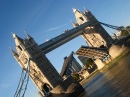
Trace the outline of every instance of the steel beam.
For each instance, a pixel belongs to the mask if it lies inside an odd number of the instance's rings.
[[[54,38],[53,38],[50,40],[40,45],[39,45],[41,49],[45,54],[51,51],[65,43],[69,41],[82,34],[82,29],[83,31],[86,27],[90,26],[90,22],[86,22],[86,23],[79,25],[79,26],[67,31],[64,33]]]

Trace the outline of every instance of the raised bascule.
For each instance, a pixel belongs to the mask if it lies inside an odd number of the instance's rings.
[[[86,10],[84,14],[80,11],[75,9],[73,9],[76,19],[76,23],[72,22],[72,23],[74,27],[73,29],[65,31],[66,32],[40,45],[39,46],[31,36],[27,34],[27,38],[23,39],[14,34],[13,35],[14,41],[15,39],[16,49],[17,52],[16,52],[12,50],[13,55],[22,68],[23,69],[26,71],[28,60],[30,60],[30,66],[29,64],[30,69],[29,76],[37,87],[42,95],[44,95],[48,97],[78,97],[84,90],[82,86],[75,80],[71,77],[68,77],[68,78],[64,80],[53,66],[46,56],[47,53],[53,50],[69,41],[80,35],[85,39],[89,47],[86,49],[90,49],[92,53],[89,56],[89,53],[85,54],[88,56],[86,57],[91,57],[93,53],[94,57],[97,57],[101,58],[105,56],[108,55],[107,51],[103,49],[97,49],[101,47],[110,48],[112,44],[114,41],[111,37],[105,30],[101,25],[100,23],[89,10]],[[99,55],[94,53],[94,52],[102,54],[105,54],[103,55]],[[18,97],[24,97],[22,96],[15,96]],[[84,51],[87,52],[87,51],[88,50]]]
[[[74,52],[72,51],[70,55],[67,57],[67,55],[64,59],[64,62],[62,67],[60,75],[64,78],[69,77],[67,76],[71,76],[72,72],[73,73],[79,72],[82,68],[80,64],[78,62],[74,57],[73,54],[74,56]]]

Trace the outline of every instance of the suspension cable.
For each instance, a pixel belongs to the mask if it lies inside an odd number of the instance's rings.
[[[29,79],[30,65],[30,58],[29,58],[27,63],[27,67],[24,71],[24,69],[22,69],[21,75],[18,86],[15,93],[14,97],[24,97],[24,95],[26,91]]]
[[[118,27],[120,26],[115,26],[104,23],[100,22],[99,23],[105,26],[109,27],[113,29],[115,29],[120,31],[124,29],[124,27],[122,26]]]

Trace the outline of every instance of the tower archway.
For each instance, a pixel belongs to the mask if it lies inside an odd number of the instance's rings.
[[[48,97],[51,93],[50,92],[52,88],[47,84],[45,83],[42,88],[44,90],[41,90],[45,93],[43,94]]]

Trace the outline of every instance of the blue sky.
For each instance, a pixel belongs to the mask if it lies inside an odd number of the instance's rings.
[[[1,53],[0,76],[1,80],[0,81],[0,93],[1,97],[13,97],[14,94],[19,80],[21,71],[21,67],[19,65],[15,60],[12,55],[8,47],[13,47],[11,48],[15,50],[15,46],[14,41],[12,37],[11,32],[13,32],[22,38],[26,37],[24,33],[25,30],[28,34],[29,34],[35,39],[38,44],[40,44],[62,33],[65,29],[69,29],[73,28],[72,23],[71,25],[70,19],[72,19],[75,23],[75,17],[73,12],[72,9],[73,8],[79,9],[80,11],[84,11],[84,7],[85,7],[91,11],[99,21],[110,24],[120,26],[125,26],[130,25],[130,1],[128,0],[70,0],[37,0],[0,0],[0,42],[1,46],[0,55]],[[75,51],[82,45],[86,45],[85,41],[80,36],[65,44],[51,52],[47,54],[47,56],[51,62],[59,72],[60,72],[63,62],[63,58],[71,53],[71,51]],[[29,86],[27,92],[27,97],[37,97],[35,86],[30,82],[29,81]],[[106,29],[109,33],[110,34],[116,31],[106,28]]]

